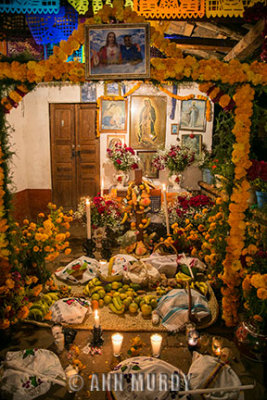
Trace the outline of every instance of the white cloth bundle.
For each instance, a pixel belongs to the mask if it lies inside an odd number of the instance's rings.
[[[63,268],[58,269],[55,273],[56,277],[62,280],[68,281],[74,283],[79,283],[83,284],[87,282],[97,276],[99,267],[99,264],[97,260],[85,256],[81,256],[81,257],[73,261]]]
[[[29,349],[13,352],[8,352],[6,355],[6,360],[3,364],[4,368],[4,372],[1,381],[1,392],[6,398],[16,400],[30,400],[40,396],[47,392],[50,388],[52,383],[58,383],[65,386],[65,375],[58,357],[53,352],[43,349]]]
[[[194,351],[193,357],[193,361],[191,365],[189,370],[188,375],[190,375],[190,388],[193,389],[203,388],[205,383],[207,379],[212,373],[218,364],[219,360],[217,358],[207,355],[202,355]],[[236,386],[240,386],[241,383],[238,377],[231,367],[226,365],[220,369],[212,383],[208,386],[213,388]],[[204,398],[211,400],[243,400],[244,398],[243,392],[226,392],[222,390],[222,392],[206,394]],[[201,400],[203,396],[194,394],[192,397],[195,400]]]
[[[50,309],[52,312],[52,321],[59,323],[64,323],[75,324],[82,323],[84,319],[87,312],[91,312],[90,302],[84,299],[80,298],[76,298],[72,297],[73,298],[67,298],[61,299],[57,301],[52,305]]]
[[[124,254],[117,254],[117,255],[113,257],[113,262],[111,274],[113,276],[119,275],[123,275],[124,271],[127,271],[131,264],[137,261],[138,260],[134,257],[130,255]],[[108,262],[104,264],[100,263],[99,270],[100,274],[103,275],[108,275],[109,262],[108,264]]]
[[[201,261],[198,258],[190,257],[187,256],[183,253],[177,255],[176,258],[178,266],[183,264],[187,266],[188,267],[189,265],[192,269],[193,267],[198,269],[201,271],[205,271],[206,267],[206,265]]]
[[[142,261],[149,263],[158,270],[160,274],[165,274],[167,278],[171,278],[174,277],[177,270],[177,256],[176,254],[166,255],[161,255],[157,253],[153,253],[148,257],[146,258],[142,258]]]
[[[177,331],[182,329],[187,322],[189,322],[188,313],[188,309],[189,299],[188,292],[184,289],[173,289],[165,295],[160,298],[157,308],[154,312],[158,314],[162,319],[162,324],[170,331]],[[194,314],[194,316],[200,320],[205,318],[210,315],[210,311],[208,305],[207,299],[202,295],[198,292],[192,289],[191,291],[192,301],[192,311]]]
[[[136,262],[129,266],[128,267],[127,269],[123,271],[124,280],[134,282],[132,283],[137,283],[143,286],[146,286],[150,284],[154,284],[160,281],[161,277],[160,278],[160,274],[156,268],[149,263],[142,260]]]
[[[174,378],[174,389],[178,388],[177,380],[173,377],[179,375],[180,381],[180,390],[184,390],[185,388],[184,378],[185,376],[183,372],[174,366],[162,360],[151,357],[143,357],[136,357],[127,359],[118,364],[113,371],[108,374],[111,376],[111,383],[113,383],[114,374],[123,374],[123,391],[119,390],[112,390],[117,400],[171,400],[172,379]],[[133,376],[135,374],[137,379],[143,376],[144,380],[144,390],[136,389],[135,382]],[[167,375],[167,390],[165,390],[164,384],[161,391],[160,382],[162,375]],[[151,386],[156,390],[149,390],[149,388],[152,383],[151,378],[155,373],[155,387]],[[132,388],[137,390],[132,390]]]

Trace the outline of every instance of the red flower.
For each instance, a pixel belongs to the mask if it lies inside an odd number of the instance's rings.
[[[189,136],[191,136],[189,137],[193,139],[195,136],[192,132]]]
[[[136,163],[135,163],[131,165],[132,170],[133,169],[137,169],[138,168],[138,164]]]
[[[117,158],[116,163],[120,165],[121,163],[122,165],[122,162],[119,158],[118,160]]]
[[[118,176],[117,181],[120,182],[122,181],[122,176]]]
[[[126,147],[125,150],[130,152],[130,153],[134,155],[135,154],[134,150],[130,147]]]
[[[216,165],[212,165],[212,169],[214,169],[218,167]]]

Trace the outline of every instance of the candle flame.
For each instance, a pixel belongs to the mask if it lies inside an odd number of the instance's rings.
[[[163,191],[166,191],[166,186],[167,185],[163,184]]]
[[[98,310],[95,310],[95,311],[96,312],[94,313],[96,318],[98,315]]]
[[[86,205],[90,205],[90,199],[88,198],[86,198]]]

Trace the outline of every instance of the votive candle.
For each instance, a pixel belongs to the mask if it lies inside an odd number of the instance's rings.
[[[87,239],[91,239],[91,204],[89,199],[86,199],[86,211],[87,227]]]
[[[94,318],[95,324],[94,323],[95,328],[99,328],[100,324],[100,319],[98,314],[98,310],[95,310],[94,314]]]
[[[162,336],[158,334],[154,334],[149,338],[151,339],[152,353],[153,357],[159,357],[160,355],[161,346],[162,342]]]
[[[123,339],[123,335],[116,333],[117,334],[113,334],[112,337],[113,354],[115,357],[119,357],[121,352],[121,350]]]

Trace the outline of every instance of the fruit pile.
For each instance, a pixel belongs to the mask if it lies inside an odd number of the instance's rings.
[[[142,290],[140,285],[134,283],[126,284],[119,282],[114,282],[103,285],[98,278],[94,278],[85,286],[83,293],[91,298],[93,307],[97,306],[102,307],[106,304],[113,313],[120,315],[128,311],[129,313],[134,315],[141,311],[143,317],[147,317],[151,315],[152,311],[157,305],[157,295],[146,294],[146,291]]]
[[[42,321],[44,319],[49,319],[49,310],[52,305],[55,301],[59,300],[59,294],[54,292],[50,292],[45,294],[41,297],[41,299],[34,303],[33,304],[30,309],[28,317],[29,319],[33,319],[38,321]]]
[[[192,279],[192,277],[180,271],[176,274],[177,286],[179,288],[187,287],[186,286],[188,281],[190,284],[190,288],[194,289],[198,291],[205,296],[207,296],[208,292],[208,286],[206,282],[199,281],[195,280]]]

